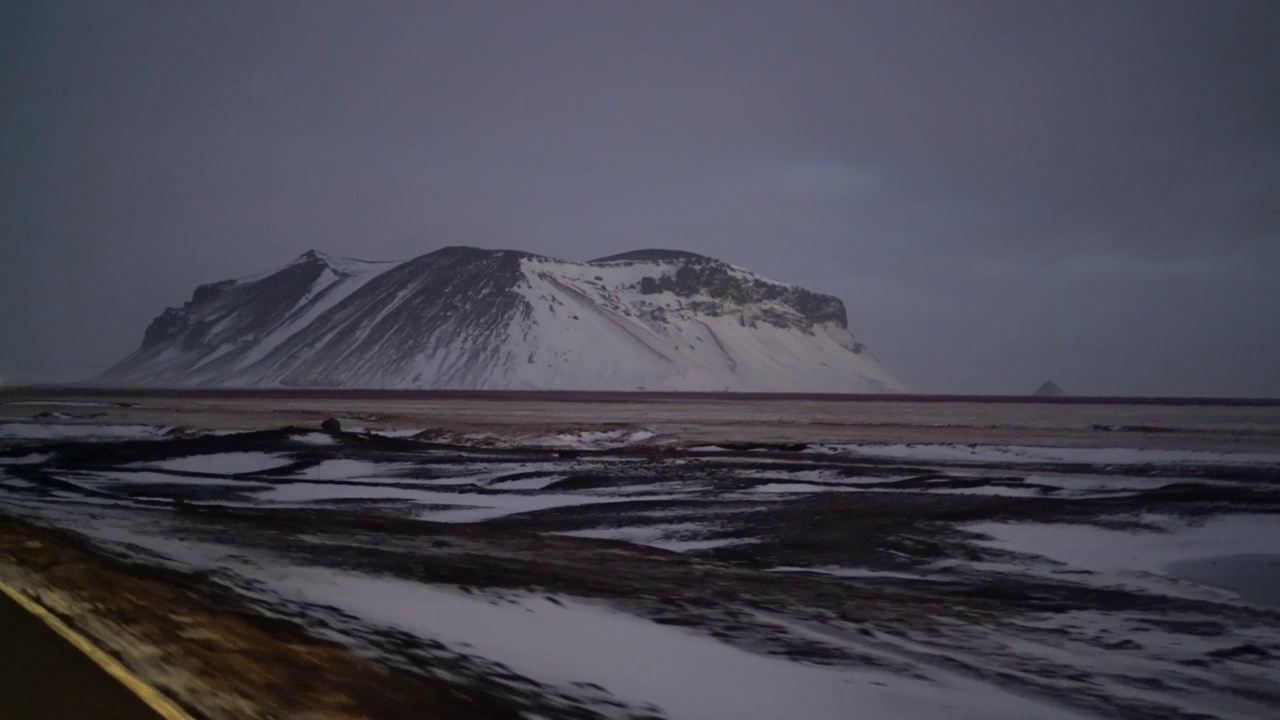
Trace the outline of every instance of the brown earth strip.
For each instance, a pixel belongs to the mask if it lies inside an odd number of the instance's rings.
[[[4,639],[0,651],[0,716],[9,720],[155,720],[159,717],[142,701],[44,623],[4,594],[0,592],[0,638]]]
[[[1015,399],[896,396],[755,396],[738,394],[554,393],[419,391],[258,390],[199,389],[163,390],[66,388],[0,389],[0,421],[142,425],[211,430],[275,429],[288,424],[315,428],[332,416],[346,428],[423,430],[441,428],[454,435],[481,434],[520,436],[632,428],[657,432],[654,442],[692,445],[729,442],[1045,445],[1053,447],[1110,447],[1268,453],[1280,446],[1280,402],[1213,400],[1205,404],[1151,404],[1144,400],[1113,398],[1098,403]]]
[[[338,644],[311,636],[296,624],[259,615],[245,607],[239,597],[201,575],[127,563],[95,551],[79,538],[0,514],[0,579],[29,595],[115,657],[130,670],[200,718],[211,720],[251,718],[295,718],[302,720],[373,718],[471,718],[482,720],[518,717],[514,708],[472,689],[371,663]],[[53,673],[33,696],[12,696],[18,712],[8,713],[6,698],[0,698],[0,712],[5,718],[154,718],[148,711],[121,715],[55,714],[39,706],[40,697],[52,693],[67,703],[93,702],[92,695],[80,692],[82,676]],[[0,627],[5,629],[4,669],[0,671],[0,693],[27,677],[9,643],[7,611],[0,611]],[[42,653],[51,640],[35,633],[29,646]],[[12,625],[20,632],[36,632],[19,624]],[[53,663],[71,662],[51,655]]]

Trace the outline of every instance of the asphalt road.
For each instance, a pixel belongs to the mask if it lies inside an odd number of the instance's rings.
[[[7,720],[159,720],[159,716],[137,697],[37,618],[29,613],[4,594],[0,592],[0,718]]]

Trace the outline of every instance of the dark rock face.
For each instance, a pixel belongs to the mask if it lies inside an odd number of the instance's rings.
[[[229,280],[197,287],[191,300],[181,308],[168,308],[147,327],[142,346],[144,350],[161,344],[179,341],[185,349],[216,346],[225,342],[234,342],[239,337],[254,337],[281,321],[313,285],[327,267],[323,261],[314,259],[293,264],[265,278],[241,285]],[[227,332],[218,332],[212,329],[221,325],[227,327]]]
[[[252,281],[224,281],[198,286],[190,300],[180,308],[168,308],[147,327],[139,350],[119,365],[107,371],[103,378],[111,380],[116,372],[129,364],[137,364],[177,347],[196,360],[207,360],[209,355],[221,352],[208,369],[212,371],[221,365],[229,365],[249,351],[256,342],[293,315],[305,311],[305,305],[323,300],[323,293],[313,292],[322,276],[327,272],[339,278],[343,271],[330,265],[321,254],[310,252],[275,273]],[[179,365],[172,369],[176,375],[192,368]],[[202,358],[198,357],[201,351],[208,353]]]
[[[843,328],[847,328],[847,316],[843,303],[836,298],[795,287],[744,278],[732,272],[731,266],[716,260],[685,253],[688,257],[673,258],[683,262],[673,274],[656,277],[647,276],[641,279],[639,289],[642,294],[649,295],[670,292],[679,297],[688,298],[705,295],[723,304],[699,307],[700,311],[715,315],[723,307],[765,301],[778,301],[799,312],[810,323],[834,323]],[[629,260],[637,255],[646,260],[649,253],[667,253],[673,251],[639,251],[594,262]],[[763,319],[774,324],[785,325],[787,321],[777,317],[771,317],[766,313]]]

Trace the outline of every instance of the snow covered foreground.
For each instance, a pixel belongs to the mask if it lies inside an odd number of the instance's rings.
[[[918,666],[910,672],[813,664],[748,651],[693,630],[658,623],[595,600],[517,592],[476,592],[402,579],[289,562],[281,555],[166,536],[162,528],[138,526],[132,519],[104,508],[81,529],[100,542],[185,570],[215,571],[222,581],[277,612],[321,619],[329,635],[360,648],[384,631],[404,632],[434,646],[441,643],[502,672],[512,672],[537,683],[547,692],[566,691],[604,717],[682,720],[836,720],[853,716],[866,720],[924,720],[943,717],[970,720],[1053,720],[1086,717],[1077,711],[1023,695],[938,667]],[[861,637],[807,628],[781,615],[757,619],[783,633],[821,633],[822,641],[868,652]],[[883,650],[886,663],[901,662],[891,650]]]
[[[1228,577],[1191,576],[1181,569],[1187,561],[1275,562],[1280,525],[1275,454],[996,446],[813,445],[793,452],[729,446],[682,447],[632,427],[511,439],[463,437],[464,445],[409,439],[402,433],[321,434],[299,429],[124,443],[114,449],[89,436],[76,448],[18,425],[11,432],[31,437],[0,451],[0,510],[84,534],[97,546],[140,561],[205,572],[269,615],[286,617],[385,664],[463,683],[514,701],[532,718],[627,718],[1043,718],[1082,717],[1253,720],[1280,701],[1280,616],[1274,595],[1248,594]]]
[[[1247,666],[1206,670],[1187,664],[1214,650],[1252,642],[1270,646],[1280,639],[1272,627],[1235,628],[1215,638],[1203,638],[1159,628],[1159,615],[1087,611],[1011,617],[1004,630],[973,634],[973,629],[954,624],[944,654],[928,648],[940,638],[912,633],[869,637],[846,625],[805,620],[802,613],[750,611],[753,626],[884,662],[883,668],[829,664],[753,651],[694,629],[660,623],[599,599],[541,592],[465,588],[306,563],[295,550],[288,554],[184,537],[181,528],[100,505],[87,521],[47,506],[36,513],[49,523],[70,524],[105,546],[182,569],[210,572],[269,611],[319,625],[325,634],[383,660],[449,676],[459,670],[445,661],[454,659],[470,670],[532,683],[533,692],[568,697],[604,717],[685,720],[768,720],[784,717],[800,720],[928,720],[934,718],[1004,720],[1106,717],[1014,691],[1006,685],[974,676],[971,663],[986,652],[1012,667],[1034,668],[1030,660],[1088,665],[1096,690],[1140,702],[1165,698],[1164,692],[1126,683],[1126,677],[1169,677],[1170,668],[1181,668],[1177,681],[1193,686],[1207,681],[1262,682],[1264,669]],[[1175,581],[1157,575],[1167,560],[1262,545],[1280,538],[1280,524],[1261,516],[1225,518],[1189,528],[1166,518],[1165,532],[1119,532],[1079,526],[1063,529],[991,522],[970,529],[997,539],[985,541],[1026,557],[1029,563],[1002,572],[1055,572],[1039,563],[1069,562],[1071,566],[1138,573],[1148,591],[1179,593]],[[1250,718],[1259,706],[1246,700],[1233,709],[1216,688],[1212,694],[1186,696],[1186,710],[1208,717]],[[358,551],[364,540],[320,535],[298,537],[316,553]],[[860,581],[878,574],[831,568],[775,568],[796,573],[815,572]],[[436,649],[428,660],[401,655],[407,636]],[[1069,533],[1082,549],[1065,556],[1049,532]],[[1118,560],[1088,549],[1118,544],[1136,548]],[[1136,639],[1148,652],[1137,652],[1116,643]],[[1221,538],[1236,538],[1236,544],[1221,545]],[[1168,618],[1171,629],[1182,619]]]

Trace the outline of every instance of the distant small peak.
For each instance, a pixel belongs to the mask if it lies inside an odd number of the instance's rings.
[[[688,260],[695,260],[714,261],[714,258],[687,251],[655,248],[630,251],[589,261],[589,264],[600,264],[618,262],[654,262]]]
[[[1047,381],[1040,386],[1032,395],[1038,397],[1055,397],[1064,396],[1066,393],[1054,381]]]

